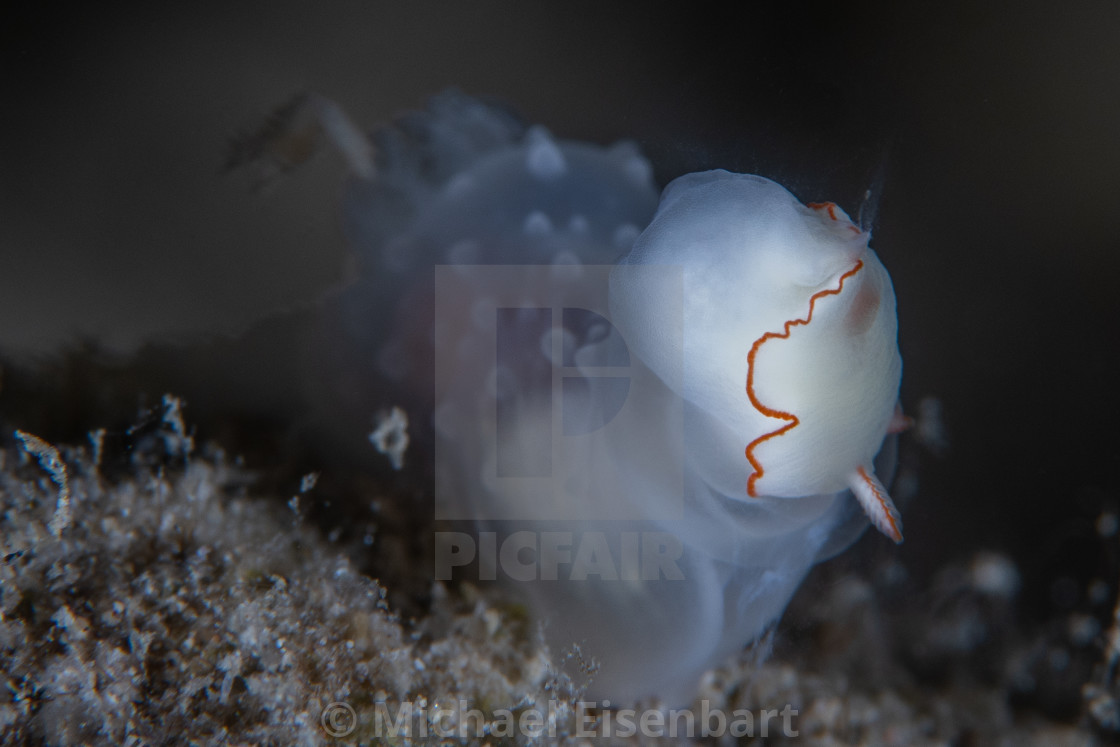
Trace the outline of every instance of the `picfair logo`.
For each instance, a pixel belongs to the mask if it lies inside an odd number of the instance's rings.
[[[658,291],[662,304],[681,310],[681,268],[669,266],[584,266],[578,265],[436,266],[434,349],[436,456],[436,518],[482,520],[654,520],[679,518],[683,509],[682,404],[665,380],[680,380],[680,370],[651,373],[628,347],[624,333],[610,321],[608,292],[610,273],[629,272]],[[645,485],[657,485],[657,490],[643,496]],[[681,334],[679,326],[664,333]]]

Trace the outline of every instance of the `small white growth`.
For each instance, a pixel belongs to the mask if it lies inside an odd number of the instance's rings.
[[[407,432],[408,418],[404,411],[397,407],[393,407],[387,415],[381,415],[374,431],[369,434],[369,440],[377,451],[389,458],[395,470],[400,470],[403,466],[403,459],[409,443],[409,437]]]
[[[1087,646],[1095,642],[1101,631],[1101,624],[1093,615],[1085,614],[1075,614],[1070,617],[1067,628],[1070,641],[1074,644],[1081,647]]]
[[[643,157],[637,144],[631,141],[620,141],[611,146],[610,152],[616,163],[618,163],[622,172],[634,185],[641,186],[653,184],[653,168],[647,159]]]
[[[568,230],[572,232],[581,234],[586,233],[589,229],[589,224],[587,218],[581,214],[578,213],[571,216],[568,223]]]
[[[629,223],[624,223],[617,227],[614,232],[612,238],[612,242],[616,248],[627,250],[631,248],[641,232],[639,228]]]
[[[70,504],[70,493],[66,467],[56,448],[47,442],[31,434],[17,430],[14,435],[21,441],[26,453],[36,458],[42,469],[48,472],[59,488],[56,510],[48,525],[49,529],[55,537],[60,537],[62,532],[69,524],[71,519]]]
[[[623,173],[636,184],[643,185],[653,183],[653,173],[651,164],[643,157],[637,145],[632,141],[625,140],[614,144],[610,149],[611,154],[621,160]]]
[[[105,428],[99,428],[88,433],[88,438],[92,448],[92,461],[95,468],[100,468],[103,455],[103,443],[106,432]]]
[[[948,434],[943,422],[941,401],[937,397],[927,396],[920,401],[918,407],[918,414],[914,430],[915,438],[935,454],[943,454],[948,450],[949,446]]]
[[[588,344],[592,344],[600,342],[608,338],[611,332],[611,326],[605,321],[594,321],[587,329],[585,333],[585,337]]]
[[[299,492],[302,493],[306,493],[313,489],[317,483],[320,473],[318,472],[310,472],[302,477]]]
[[[623,167],[625,172],[629,178],[638,183],[647,183],[652,181],[653,176],[652,171],[652,167],[648,161],[638,155],[634,155],[626,161]]]
[[[1088,588],[1087,593],[1089,601],[1093,604],[1102,604],[1109,600],[1110,594],[1110,587],[1108,583],[1102,579],[1098,578],[1091,582]]]
[[[220,690],[219,700],[222,704],[227,703],[235,680],[240,674],[242,669],[242,660],[239,652],[234,651],[227,654],[220,659],[217,664],[218,670],[224,673],[223,681]]]
[[[530,128],[526,136],[527,151],[526,156],[526,166],[529,172],[534,176],[541,179],[551,179],[563,175],[567,170],[567,165],[563,154],[546,128],[539,126],[535,126]]]
[[[180,399],[169,394],[165,394],[162,401],[164,408],[162,422],[170,428],[170,433],[162,433],[165,446],[165,450],[168,455],[181,455],[186,459],[194,449],[193,438],[187,435],[181,412],[182,403]]]
[[[1004,555],[988,552],[978,554],[973,560],[970,569],[970,579],[972,587],[980,593],[995,597],[1010,598],[1014,596],[1020,587],[1020,579],[1018,571],[1013,562]]]
[[[82,640],[87,638],[90,632],[90,622],[85,618],[74,614],[68,605],[62,605],[51,618],[52,622],[65,631],[72,640]]]
[[[528,235],[542,235],[550,233],[553,227],[551,221],[546,214],[540,211],[533,211],[526,216],[522,228],[524,233]]]

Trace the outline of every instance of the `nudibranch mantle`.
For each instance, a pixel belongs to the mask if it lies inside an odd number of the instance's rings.
[[[611,313],[630,346],[655,371],[674,359],[683,360],[684,373],[678,394],[691,405],[685,428],[700,441],[688,452],[691,465],[718,491],[728,496],[797,498],[851,489],[875,525],[895,541],[902,541],[899,515],[871,464],[894,420],[902,371],[893,288],[888,273],[868,244],[870,234],[858,229],[834,203],[804,205],[779,184],[759,176],[711,170],[678,178],[665,190],[657,215],[623,262],[627,264],[678,264],[684,267],[684,318],[673,319],[620,274],[611,287]],[[663,334],[676,325],[682,334]],[[666,341],[681,340],[676,349]]]
[[[484,537],[535,537],[541,542],[567,535],[617,563],[618,572],[565,576],[579,554],[573,549],[549,576],[540,562],[535,582],[506,577],[532,608],[554,653],[574,644],[601,664],[586,694],[620,704],[653,695],[670,705],[691,703],[699,677],[772,627],[811,566],[849,547],[867,526],[853,494],[879,527],[898,537],[900,522],[873,468],[886,478],[896,459],[895,412],[901,369],[891,282],[863,233],[834,204],[803,205],[784,188],[762,177],[714,171],[679,177],[657,200],[651,165],[632,144],[603,147],[560,140],[461,93],[436,96],[425,110],[373,135],[376,164],[367,164],[369,147],[347,135],[340,144],[354,171],[345,200],[346,228],[363,260],[364,276],[338,303],[361,393],[383,388],[413,406],[408,418],[417,444],[433,441],[437,509],[483,546]],[[665,537],[676,542],[675,575],[633,578],[635,537],[659,552]],[[548,455],[547,471],[499,475],[499,453]],[[574,494],[595,499],[562,516],[550,512]],[[498,425],[498,401],[514,403],[515,418]],[[513,356],[497,352],[498,326]],[[585,428],[565,431],[569,415]],[[550,309],[548,330],[537,324]],[[469,579],[475,566],[457,568]]]

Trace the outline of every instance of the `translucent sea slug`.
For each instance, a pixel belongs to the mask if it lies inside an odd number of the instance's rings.
[[[890,538],[901,541],[901,520],[879,478],[891,471],[901,369],[892,283],[861,230],[834,204],[803,205],[781,186],[760,176],[713,171],[683,176],[668,185],[657,206],[650,165],[630,143],[606,147],[563,141],[459,93],[436,96],[429,109],[375,135],[376,165],[348,134],[343,149],[357,162],[346,199],[347,224],[367,270],[352,303],[372,386],[418,392],[409,420],[434,441],[436,519],[458,520],[453,542],[436,541],[436,577],[508,581],[530,601],[557,655],[575,646],[601,663],[589,694],[618,703],[649,695],[676,704],[691,697],[699,674],[746,645],[775,622],[812,564],[847,547],[871,521]]]

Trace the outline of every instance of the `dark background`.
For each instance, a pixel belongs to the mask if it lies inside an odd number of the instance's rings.
[[[983,547],[1010,552],[1026,575],[1028,600],[1039,607],[1080,605],[1089,579],[1114,573],[1112,543],[1092,528],[1101,511],[1117,510],[1118,398],[1114,382],[1120,329],[1114,288],[1120,279],[1116,182],[1120,165],[1120,5],[1114,2],[1036,3],[797,4],[794,10],[742,3],[736,10],[630,3],[281,3],[9,9],[2,25],[3,96],[0,118],[0,354],[26,363],[85,339],[126,354],[141,343],[243,330],[267,312],[310,304],[343,278],[347,249],[337,218],[345,167],[328,151],[262,192],[220,172],[227,140],[302,90],[332,96],[363,126],[374,127],[448,86],[500,98],[560,136],[604,142],[633,137],[654,162],[660,183],[687,171],[716,167],[760,173],[786,184],[805,201],[833,199],[854,215],[867,188],[881,186],[873,244],[893,276],[899,302],[906,407],[931,394],[942,401],[952,449],[942,458],[911,449],[920,481],[916,498],[904,508],[907,536],[899,557],[919,573]]]

